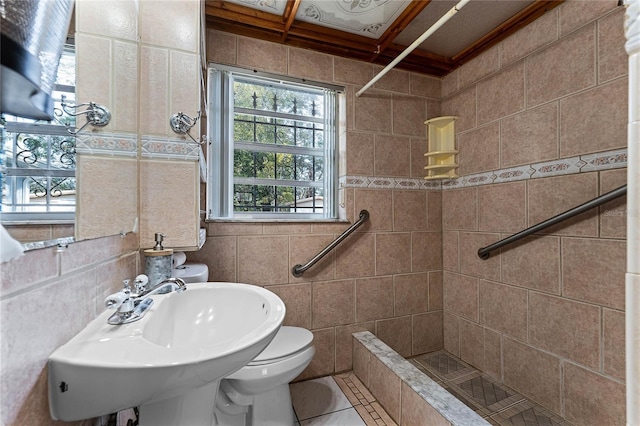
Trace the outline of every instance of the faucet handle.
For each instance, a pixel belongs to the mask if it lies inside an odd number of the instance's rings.
[[[128,279],[126,279],[122,281],[124,291],[125,290],[131,290],[130,284],[130,280]]]
[[[134,285],[136,293],[140,294],[144,291],[149,281],[148,276],[143,274],[137,275],[134,281]]]

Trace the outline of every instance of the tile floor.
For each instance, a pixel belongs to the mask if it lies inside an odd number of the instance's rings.
[[[446,351],[438,351],[409,359],[410,362],[493,425],[500,426],[572,426],[568,422],[477,370]],[[352,372],[335,375],[290,384],[293,407],[300,426],[397,426],[366,388]]]

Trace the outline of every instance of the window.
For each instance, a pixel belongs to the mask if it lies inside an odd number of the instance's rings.
[[[49,122],[37,121],[4,114],[0,119],[1,142],[0,149],[0,161],[2,196],[1,210],[4,222],[63,221],[73,221],[75,216],[76,183],[75,172],[76,163],[75,154],[75,138],[67,132],[67,127],[75,127],[75,117],[64,114],[60,106],[63,97],[72,105],[75,101],[75,56],[73,46],[66,46],[62,54],[52,95],[55,103],[54,108],[55,118]]]
[[[211,143],[209,154],[210,162],[208,201],[208,218],[263,219],[336,219],[337,165],[336,139],[337,95],[342,89],[272,76],[239,69],[215,65],[209,69],[209,132]]]

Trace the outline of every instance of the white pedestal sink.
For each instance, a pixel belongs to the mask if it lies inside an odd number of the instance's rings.
[[[135,406],[140,407],[140,426],[212,425],[214,403],[220,379],[243,367],[266,347],[276,334],[284,319],[285,305],[274,293],[257,286],[234,283],[188,283],[186,292],[153,296],[155,303],[140,321],[122,325],[110,325],[106,322],[111,312],[106,312],[88,324],[86,328],[50,356],[48,366],[50,413],[55,420],[73,421],[100,416]]]

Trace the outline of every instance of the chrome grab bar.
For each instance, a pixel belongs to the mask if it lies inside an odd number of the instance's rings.
[[[489,259],[491,251],[495,250],[504,246],[515,242],[525,237],[550,227],[570,218],[622,196],[627,193],[627,184],[621,187],[599,196],[580,205],[559,214],[551,218],[532,226],[488,246],[478,249],[478,256],[484,260]]]
[[[314,257],[304,265],[298,264],[292,268],[292,272],[293,276],[298,277],[302,276],[302,274],[314,265],[346,238],[365,222],[369,219],[369,212],[366,210],[360,210],[359,219],[355,222],[331,243],[323,249]]]

